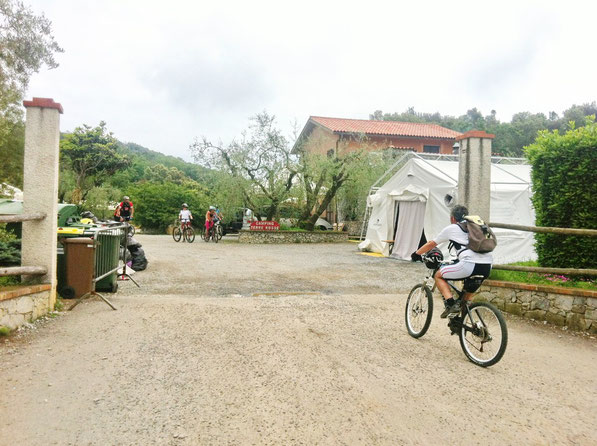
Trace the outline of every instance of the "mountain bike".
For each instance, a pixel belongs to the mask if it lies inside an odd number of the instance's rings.
[[[188,223],[181,223],[174,227],[172,234],[174,241],[179,242],[182,238],[183,242],[185,241],[192,243],[195,239],[195,234],[194,229],[190,226],[190,222]]]
[[[223,228],[221,224],[221,221],[218,221],[214,224],[218,240],[221,240],[223,236]]]
[[[189,222],[189,225],[184,228],[183,233],[183,237],[185,238],[188,243],[193,243],[195,239],[195,234],[194,230],[190,224]]]
[[[210,238],[213,242],[218,243],[219,239],[216,228],[216,224],[212,225],[208,232],[204,230],[203,238],[205,242],[209,242]]]
[[[472,303],[464,299],[464,293],[469,292],[475,292],[482,284],[484,277],[479,275],[464,279],[462,289],[457,288],[451,280],[446,280],[456,294],[455,300],[460,304],[460,312],[448,315],[448,326],[452,335],[458,334],[462,350],[469,360],[479,366],[486,367],[496,364],[503,356],[507,346],[508,334],[505,319],[499,310],[491,304],[483,302],[476,302]],[[433,313],[433,299],[432,294],[436,286],[433,278],[442,263],[430,261],[423,254],[423,260],[429,270],[424,281],[414,286],[410,292],[406,301],[405,318],[406,327],[410,336],[417,338],[421,337],[428,331]]]

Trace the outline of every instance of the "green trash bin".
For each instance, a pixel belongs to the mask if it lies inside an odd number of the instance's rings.
[[[96,263],[95,268],[96,278],[109,272],[111,273],[96,282],[95,289],[98,291],[116,292],[118,287],[117,278],[117,272],[114,270],[119,266],[120,242],[122,234],[122,230],[98,227],[85,230],[84,235],[94,238],[97,242]]]

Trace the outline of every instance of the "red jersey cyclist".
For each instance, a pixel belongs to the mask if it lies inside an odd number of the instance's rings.
[[[216,217],[216,209],[214,206],[210,206],[209,209],[206,214],[205,218],[205,222],[206,234],[210,234],[209,233],[214,224],[214,220]]]

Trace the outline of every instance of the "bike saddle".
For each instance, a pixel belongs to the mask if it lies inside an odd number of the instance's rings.
[[[463,288],[466,292],[473,293],[477,291],[480,287],[485,279],[485,277],[481,275],[474,275],[464,279]]]

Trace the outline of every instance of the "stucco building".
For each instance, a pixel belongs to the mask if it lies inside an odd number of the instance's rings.
[[[410,150],[423,153],[433,153],[452,154],[455,141],[461,133],[435,124],[349,119],[311,116],[304,127],[293,148],[295,152],[301,149],[311,153],[330,154],[335,153],[339,155],[353,150],[362,149],[373,151],[396,150]]]

